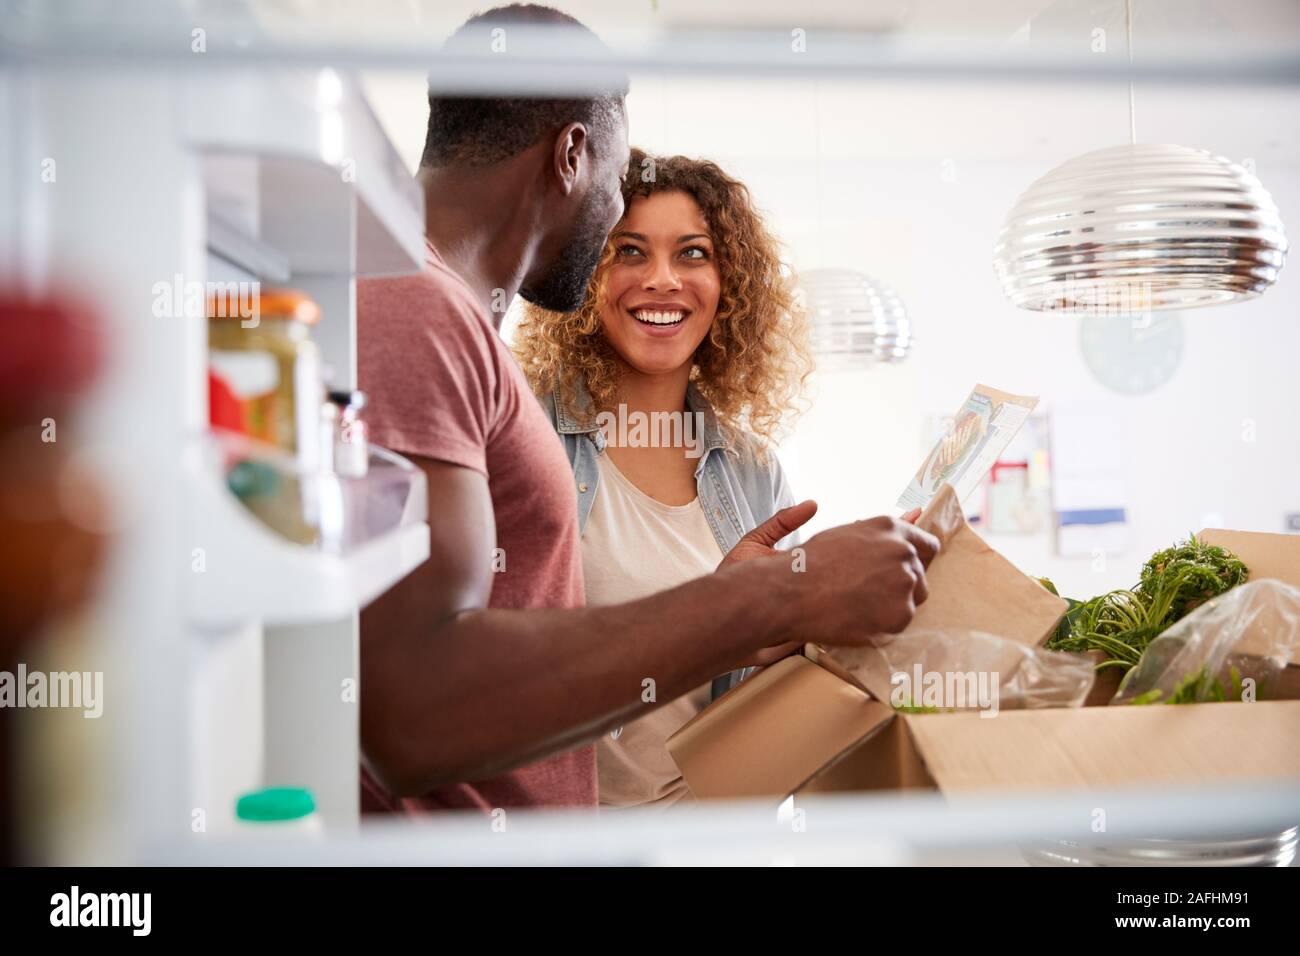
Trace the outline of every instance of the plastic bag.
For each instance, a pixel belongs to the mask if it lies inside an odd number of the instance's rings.
[[[1000,710],[1082,706],[1096,678],[1092,662],[1078,655],[1056,652],[984,632],[920,630],[899,636],[875,647],[837,648],[831,655],[878,699],[900,709],[919,712],[955,710],[978,710],[991,715]]]
[[[1137,665],[1128,672],[1111,704],[1181,703],[1269,698],[1276,695],[1289,661],[1300,663],[1300,589],[1275,580],[1266,579],[1243,584],[1202,605],[1152,641]]]

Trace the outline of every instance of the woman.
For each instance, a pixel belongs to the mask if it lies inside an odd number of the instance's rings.
[[[779,260],[777,243],[757,213],[747,188],[710,162],[679,157],[653,158],[634,150],[623,188],[626,209],[593,276],[584,305],[576,313],[555,315],[529,306],[515,335],[520,361],[564,441],[575,472],[588,604],[628,602],[713,571],[742,535],[794,501],[770,445],[780,426],[787,422],[809,369],[805,321]],[[712,689],[708,684],[601,738],[597,749],[601,807],[672,804],[690,795],[664,745],[667,738],[711,701]],[[791,650],[787,647],[765,651],[759,664]]]

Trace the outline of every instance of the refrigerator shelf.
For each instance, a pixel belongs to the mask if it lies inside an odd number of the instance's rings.
[[[426,480],[422,472],[400,456],[371,444],[368,474],[357,478],[301,471],[292,456],[237,435],[213,431],[203,442],[195,481],[193,547],[190,554],[190,619],[202,627],[224,628],[253,619],[270,625],[333,621],[348,616],[393,585],[427,558],[429,551]]]

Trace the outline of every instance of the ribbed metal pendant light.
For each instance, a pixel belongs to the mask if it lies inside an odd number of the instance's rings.
[[[810,314],[812,346],[821,368],[849,368],[901,361],[910,353],[912,343],[911,323],[901,300],[891,288],[860,272],[843,269],[815,269],[801,273],[800,282]]]
[[[1137,144],[1130,86],[1131,144],[1096,150],[1062,164],[1032,184],[1013,206],[996,244],[993,260],[1007,297],[1016,305],[1026,309],[1121,314],[1228,303],[1258,296],[1276,281],[1289,247],[1277,207],[1258,179],[1242,166],[1203,150],[1174,145]],[[1127,5],[1130,61],[1132,56],[1131,7]]]

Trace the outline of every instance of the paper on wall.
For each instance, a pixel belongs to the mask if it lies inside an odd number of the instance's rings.
[[[959,500],[964,501],[979,484],[1038,403],[1038,396],[1017,396],[983,385],[976,385],[954,417],[952,425],[936,444],[898,500],[898,508],[925,508],[944,483],[952,484]]]
[[[1128,538],[1126,482],[1122,455],[1096,455],[1096,449],[1122,445],[1125,423],[1121,408],[1114,402],[1067,402],[1054,404],[1051,423],[1052,465],[1052,496],[1055,513],[1057,552],[1060,556],[1093,556],[1121,554],[1127,550]]]

